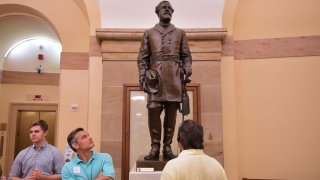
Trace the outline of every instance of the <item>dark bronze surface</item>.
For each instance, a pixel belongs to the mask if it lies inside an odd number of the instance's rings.
[[[148,109],[148,122],[151,141],[151,149],[148,155],[143,158],[146,160],[152,161],[158,159],[160,151],[161,133],[163,131],[163,156],[167,159],[171,159],[176,157],[171,150],[171,144],[174,133],[176,121],[177,111],[179,108],[186,85],[184,77],[189,77],[192,73],[191,65],[192,63],[192,59],[185,31],[176,27],[170,23],[174,11],[169,1],[163,1],[158,4],[155,11],[159,19],[159,23],[152,28],[145,31],[143,37],[137,60],[137,63],[139,71],[139,81],[141,89],[148,93],[147,107]],[[163,130],[162,129],[160,116],[163,110],[165,114],[163,122]]]
[[[162,156],[159,157],[159,160],[144,160],[144,155],[140,155],[142,156],[139,156],[136,162],[136,168],[154,168],[154,171],[162,171],[164,167],[168,161],[164,160]]]

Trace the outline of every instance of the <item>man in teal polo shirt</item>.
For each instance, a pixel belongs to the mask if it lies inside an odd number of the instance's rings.
[[[70,133],[67,138],[68,143],[72,150],[76,152],[77,154],[74,159],[64,165],[61,175],[63,180],[75,180],[79,179],[92,180],[114,180],[115,178],[114,166],[113,165],[112,158],[109,154],[105,153],[97,153],[92,151],[92,149],[95,145],[92,140],[88,133],[82,128],[77,128]]]

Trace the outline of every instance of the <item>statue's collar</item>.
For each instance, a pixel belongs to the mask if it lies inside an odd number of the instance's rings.
[[[163,27],[166,28],[170,26],[171,25],[170,21],[169,23],[159,22],[158,24]]]
[[[173,24],[169,23],[166,28],[163,26],[162,26],[161,22],[157,24],[156,24],[154,29],[161,33],[165,34],[166,33],[171,31],[175,29],[175,26]]]

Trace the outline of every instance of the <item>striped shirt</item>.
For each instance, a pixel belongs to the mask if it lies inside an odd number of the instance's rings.
[[[59,150],[55,147],[51,145],[46,142],[42,147],[38,148],[34,145],[32,145],[21,151],[19,153],[15,159],[12,166],[11,171],[9,175],[9,180],[13,177],[25,178],[26,177],[30,176],[31,172],[35,169],[39,169],[43,175],[48,175],[61,174],[61,170],[64,164],[64,159],[62,155]]]

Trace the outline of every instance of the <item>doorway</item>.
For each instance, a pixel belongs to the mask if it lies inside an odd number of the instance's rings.
[[[124,84],[124,94],[123,103],[124,105],[122,126],[123,124],[122,139],[123,144],[122,151],[122,164],[121,168],[122,174],[121,173],[122,180],[126,180],[129,179],[129,172],[133,167],[136,161],[141,154],[141,152],[148,152],[150,145],[150,138],[148,130],[148,124],[146,104],[147,102],[147,97],[145,93],[141,90],[138,84]],[[200,84],[191,84],[187,86],[187,91],[190,98],[190,114],[184,118],[188,119],[192,119],[201,124],[200,97]],[[179,126],[182,121],[182,115],[179,113],[177,113],[177,120],[175,134],[172,140],[175,140],[177,136],[177,130]],[[172,145],[172,149],[175,154],[178,154],[178,143],[173,141]],[[163,118],[163,112],[162,114],[162,120]]]
[[[50,144],[55,145],[55,141],[56,137],[58,118],[57,119],[58,109],[58,104],[54,103],[47,104],[41,103],[11,103],[10,107],[7,138],[7,149],[5,155],[6,155],[5,168],[5,173],[8,174],[12,165],[14,159],[20,150],[31,145],[29,137],[29,130],[28,128],[32,121],[39,119],[39,117],[48,122],[49,129],[49,133],[47,136],[47,140]]]
[[[33,121],[41,119],[46,121],[48,124],[49,130],[48,128],[48,133],[46,137],[48,143],[54,145],[54,140],[55,130],[56,120],[57,114],[56,116],[56,111],[40,111],[22,110],[18,110],[17,118],[16,137],[15,144],[15,148],[14,159],[20,151],[31,145],[31,143],[29,137],[29,131],[28,127]]]

